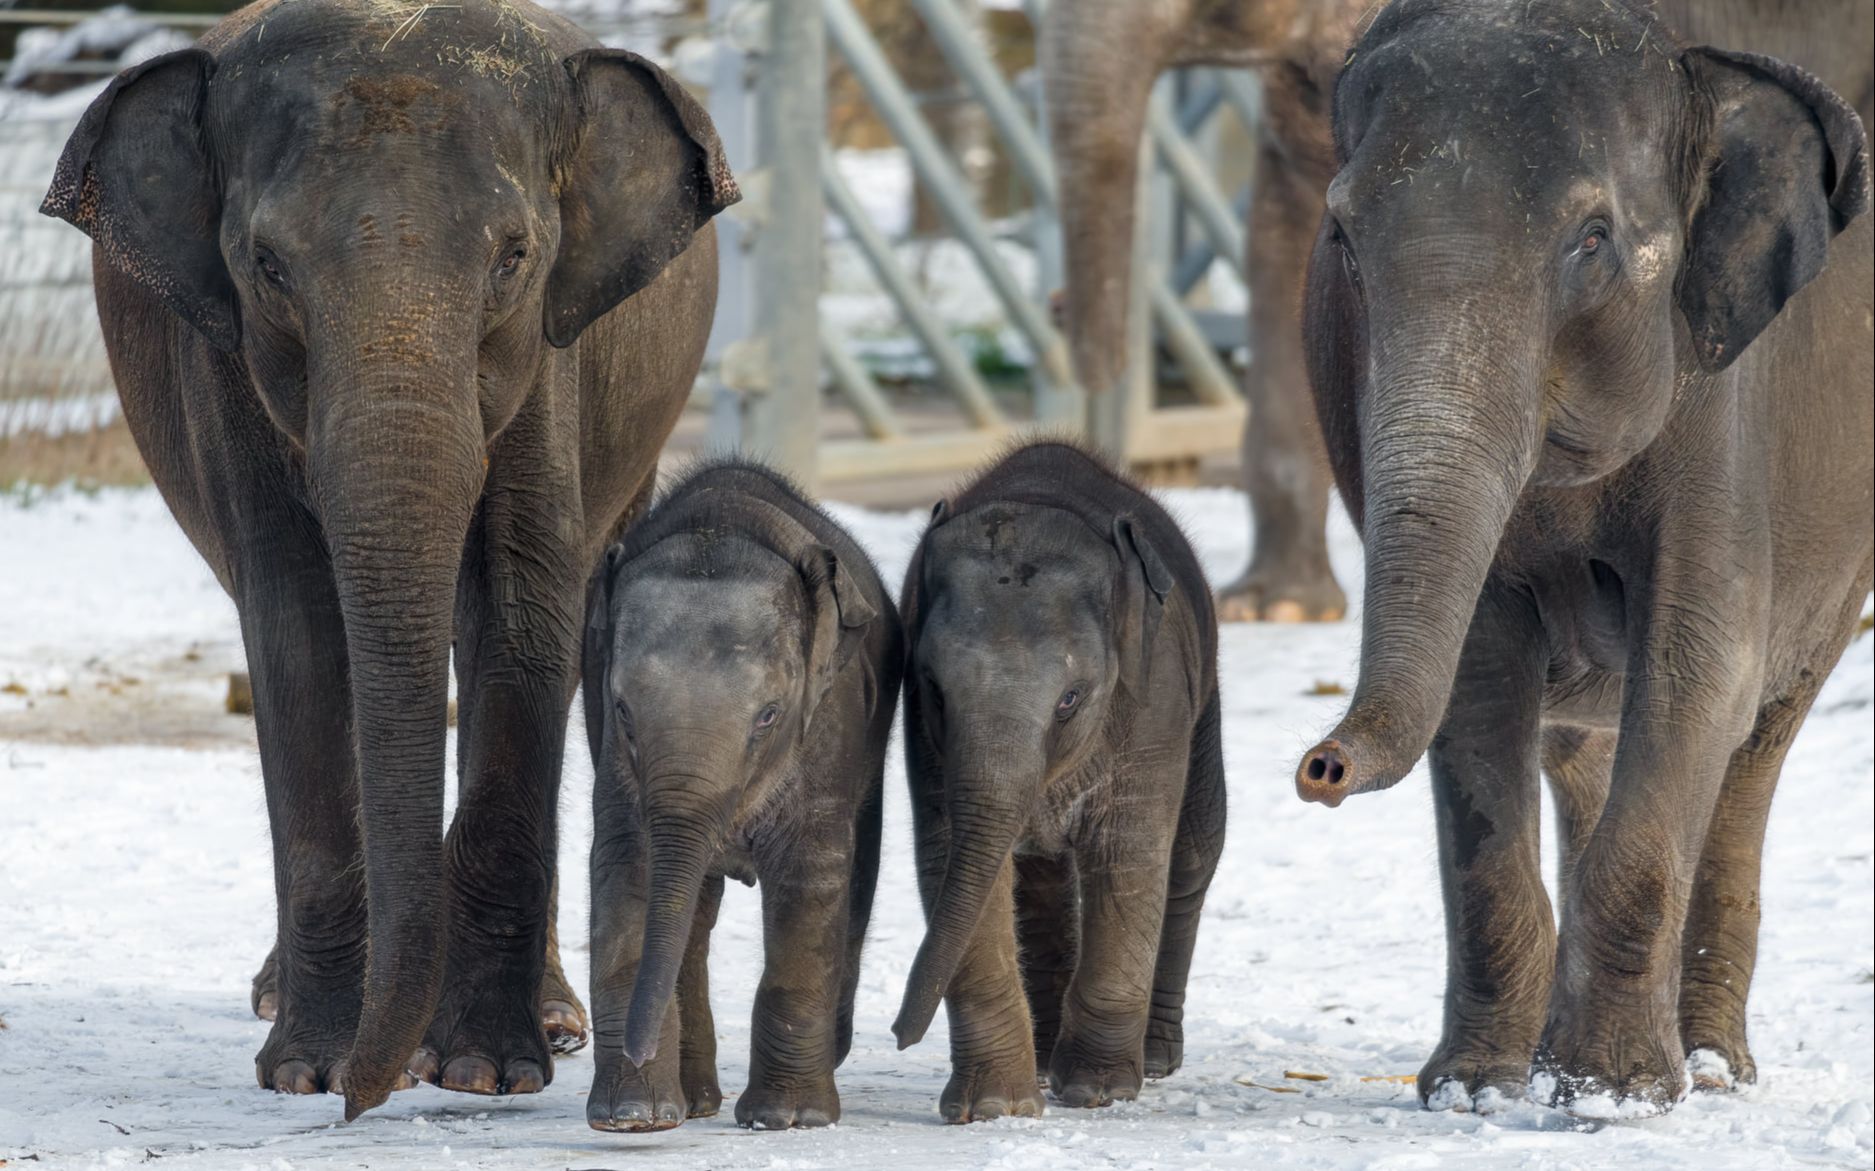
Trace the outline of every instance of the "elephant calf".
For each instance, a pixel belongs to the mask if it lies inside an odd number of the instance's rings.
[[[1038,1065],[1059,1101],[1076,1107],[1134,1098],[1144,1077],[1168,1076],[1182,1060],[1182,1003],[1201,907],[1222,847],[1225,797],[1219,726],[1216,619],[1201,568],[1176,523],[1146,495],[1077,447],[1050,442],[1020,448],[936,510],[908,571],[902,602],[909,638],[905,739],[919,878],[929,923],[894,1030],[902,1049],[921,1039],[942,997],[949,1004],[953,1073],[939,1104],[947,1122],[1039,1114]]]
[[[596,770],[592,875],[593,1005],[599,1053],[587,1114],[595,1130],[658,1131],[716,1111],[720,1104],[707,976],[708,941],[728,874],[762,884],[766,962],[755,1005],[749,1086],[736,1102],[737,1122],[762,1129],[829,1125],[841,1115],[832,1073],[851,1047],[853,1001],[880,856],[882,770],[903,666],[897,615],[870,562],[852,538],[776,473],[753,463],[707,464],[676,486],[607,556],[587,635],[586,718]]]

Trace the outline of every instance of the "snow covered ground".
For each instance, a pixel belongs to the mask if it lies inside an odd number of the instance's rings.
[[[583,1124],[590,1056],[566,1058],[541,1096],[482,1100],[422,1086],[347,1127],[337,1098],[280,1098],[254,1088],[251,1059],[268,1028],[247,1012],[248,979],[272,939],[268,842],[249,724],[219,713],[219,678],[240,659],[231,608],[148,490],[0,501],[0,1165],[58,1169],[142,1164],[213,1171],[323,1167],[553,1168],[1088,1167],[1526,1168],[1869,1166],[1874,1156],[1875,759],[1873,638],[1851,648],[1792,753],[1770,826],[1762,955],[1750,1024],[1762,1082],[1734,1097],[1697,1097],[1664,1119],[1596,1127],[1529,1105],[1490,1118],[1421,1112],[1411,1087],[1359,1079],[1415,1072],[1437,1036],[1444,948],[1425,778],[1331,811],[1297,802],[1289,778],[1296,754],[1332,723],[1345,699],[1309,694],[1319,683],[1352,683],[1358,625],[1227,629],[1222,646],[1231,808],[1230,841],[1205,913],[1189,1002],[1187,1067],[1131,1105],[952,1129],[938,1123],[934,1101],[947,1073],[942,1017],[921,1046],[897,1054],[888,1030],[920,932],[900,772],[889,777],[888,845],[861,991],[856,1049],[839,1076],[845,1116],[831,1131],[741,1133],[725,1115],[655,1136],[598,1135]],[[754,892],[731,889],[711,957],[726,1091],[743,1084],[759,936]],[[561,928],[569,971],[583,987],[586,969],[584,869],[591,767],[577,750],[566,765]],[[1168,492],[1217,579],[1235,573],[1245,556],[1242,497],[1227,491]],[[895,579],[919,527],[918,515],[841,510]],[[1340,520],[1334,543],[1344,583],[1359,586],[1359,547]],[[1324,1083],[1285,1080],[1287,1069],[1328,1074]]]

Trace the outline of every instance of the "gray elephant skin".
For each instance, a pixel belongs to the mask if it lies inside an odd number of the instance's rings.
[[[1204,898],[1222,848],[1226,805],[1219,725],[1216,624],[1206,580],[1182,532],[1152,499],[1076,446],[1047,441],[1018,449],[937,508],[908,569],[901,602],[907,633],[905,742],[918,874],[928,924],[894,1029],[902,1049],[921,1039],[942,998],[948,1006],[953,1073],[939,1100],[942,1117],[953,1123],[1042,1112],[1037,1071],[1066,1106],[1099,1106],[1136,1096],[1143,1079],[1168,1076],[1182,1061],[1185,986]]]
[[[1340,161],[1311,261],[1305,322],[1312,384],[1339,487],[1364,535],[1368,563],[1359,682],[1346,717],[1298,768],[1300,795],[1327,804],[1396,784],[1429,748],[1449,948],[1443,1037],[1418,1080],[1431,1104],[1464,1108],[1524,1093],[1592,1115],[1658,1113],[1682,1097],[1691,1073],[1713,1088],[1753,1079],[1745,1015],[1759,928],[1759,872],[1766,817],[1786,750],[1857,623],[1872,577],[1871,246],[1867,136],[1854,110],[1814,76],[1774,58],[1677,44],[1649,8],[1592,0],[1523,5],[1409,0],[1386,9],[1357,45],[1337,87],[1333,128]],[[1539,872],[1539,770],[1552,777],[1562,845],[1559,930]]]
[[[473,0],[415,10],[363,0],[284,0],[241,9],[189,48],[125,70],[91,106],[69,141],[43,208],[93,236],[97,306],[127,420],[162,496],[237,605],[251,676],[279,905],[269,1035],[256,1060],[260,1084],[285,1092],[343,1091],[348,1118],[381,1102],[414,1071],[453,1089],[485,1093],[538,1091],[553,1073],[542,1004],[559,1023],[580,1012],[548,947],[558,787],[568,709],[577,683],[587,588],[601,552],[651,490],[657,456],[698,370],[716,295],[712,215],[738,196],[705,112],[660,70],[521,0]],[[444,837],[445,724],[452,645],[460,695],[459,808]]]
[[[833,1071],[851,1048],[854,997],[880,857],[882,779],[903,668],[903,640],[894,606],[861,547],[777,473],[755,463],[706,463],[677,486],[611,551],[590,629],[584,695],[596,773],[591,903],[597,1070],[586,1116],[596,1130],[655,1130],[716,1113],[720,1101],[707,970],[710,935],[728,874],[760,882],[766,962],[755,1000],[749,1082],[735,1102],[739,1124],[766,1129],[829,1125],[841,1117]]]
[[[1305,273],[1327,186],[1338,169],[1329,127],[1330,97],[1348,47],[1380,5],[1368,0],[1053,0],[1041,34],[1052,144],[1061,189],[1066,272],[1065,323],[1079,379],[1091,389],[1115,386],[1126,362],[1125,331],[1139,144],[1152,83],[1165,69],[1201,65],[1250,67],[1262,82],[1263,116],[1258,126],[1247,244],[1250,293],[1248,336],[1252,362],[1244,383],[1250,414],[1242,440],[1242,474],[1253,517],[1253,559],[1242,577],[1219,591],[1221,620],[1335,620],[1346,603],[1330,569],[1324,536],[1331,476],[1309,392],[1299,321]],[[1645,13],[1694,41],[1770,53],[1809,69],[1851,100],[1866,121],[1875,102],[1875,6],[1864,0],[1663,0]]]

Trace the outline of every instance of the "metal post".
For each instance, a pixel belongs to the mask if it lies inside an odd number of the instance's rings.
[[[768,0],[767,42],[761,55],[755,120],[761,206],[754,250],[754,318],[752,366],[761,372],[764,385],[747,399],[744,442],[789,472],[810,491],[816,487],[819,407],[819,349],[818,304],[823,226],[819,162],[825,123],[825,53],[820,0]]]
[[[708,447],[727,452],[743,445],[743,398],[759,391],[743,381],[759,381],[760,362],[739,360],[754,356],[755,286],[751,264],[761,193],[756,173],[753,85],[756,57],[766,30],[750,20],[744,0],[709,0],[709,20],[724,31],[718,38],[708,94],[710,113],[729,164],[746,193],[743,201],[715,220],[719,246],[719,290],[704,368],[711,385]]]

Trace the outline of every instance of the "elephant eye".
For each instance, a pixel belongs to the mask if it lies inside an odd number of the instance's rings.
[[[767,705],[758,712],[753,722],[753,727],[758,731],[764,731],[772,727],[778,719],[780,712],[780,706],[772,703]]]
[[[518,271],[527,251],[523,248],[515,248],[502,258],[497,267],[497,275],[503,277],[510,277]]]
[[[1584,229],[1577,246],[1578,253],[1583,257],[1591,257],[1601,251],[1608,241],[1609,229],[1606,223],[1598,219],[1590,222]]]
[[[1083,697],[1080,688],[1070,688],[1059,699],[1056,709],[1057,718],[1065,719],[1075,711]]]
[[[623,699],[619,699],[614,702],[620,730],[628,741],[635,741],[635,727],[629,707]]]
[[[263,248],[256,251],[256,265],[265,279],[275,286],[284,287],[286,282],[283,270],[276,257],[269,251]]]

